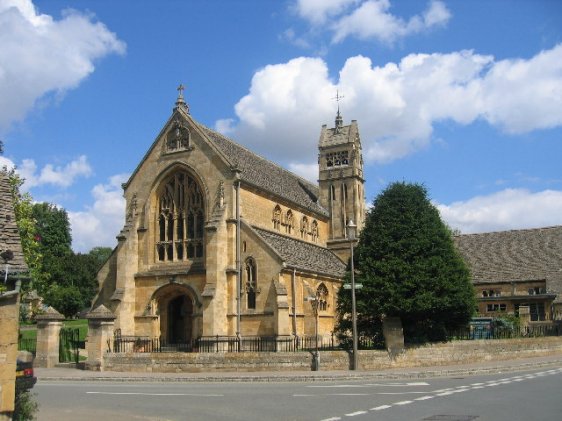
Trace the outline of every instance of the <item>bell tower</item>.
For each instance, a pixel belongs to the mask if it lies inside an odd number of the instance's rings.
[[[320,197],[321,205],[330,212],[330,232],[327,244],[339,257],[346,261],[349,256],[349,240],[347,236],[346,226],[351,220],[357,225],[357,234],[363,229],[365,214],[365,201],[362,150],[357,120],[352,120],[350,125],[344,126],[338,105],[334,128],[327,128],[327,124],[322,126],[319,142],[319,153],[318,157]]]

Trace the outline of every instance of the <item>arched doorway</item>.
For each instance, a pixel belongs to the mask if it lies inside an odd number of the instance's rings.
[[[193,305],[191,300],[187,295],[183,294],[169,300],[167,304],[167,334],[165,340],[168,344],[183,344],[190,343],[192,338],[193,312]]]

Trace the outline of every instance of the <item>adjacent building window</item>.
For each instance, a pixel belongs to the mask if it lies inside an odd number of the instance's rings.
[[[204,230],[204,204],[203,195],[197,181],[185,171],[177,171],[164,182],[159,190],[157,224],[157,240],[156,245],[157,257],[158,261],[183,261],[202,258],[204,254],[203,244]]]
[[[245,277],[246,279],[245,288],[247,299],[247,309],[256,309],[257,278],[257,273],[256,266],[255,262],[253,258],[247,258],[245,265]]]
[[[487,312],[505,312],[507,307],[506,304],[487,304]]]

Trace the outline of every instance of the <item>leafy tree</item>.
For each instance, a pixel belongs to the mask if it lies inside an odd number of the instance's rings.
[[[109,247],[93,247],[88,254],[89,255],[97,262],[96,272],[104,265],[113,251],[113,249]]]
[[[98,287],[96,276],[99,265],[97,258],[89,254],[71,253],[65,257],[61,263],[61,268],[65,275],[64,279],[58,282],[58,285],[66,287],[76,287],[80,292],[82,304],[82,309],[90,306],[91,302],[97,291]]]
[[[35,203],[32,210],[33,216],[36,222],[36,231],[35,235],[39,245],[39,250],[42,256],[42,270],[39,279],[41,293],[45,295],[46,290],[53,284],[64,284],[64,279],[67,275],[63,267],[64,261],[72,254],[71,243],[70,226],[66,210],[49,203]]]
[[[426,188],[419,184],[393,183],[378,196],[368,214],[355,251],[356,280],[364,285],[356,294],[358,329],[361,334],[380,338],[382,326],[381,319],[385,316],[401,317],[406,342],[420,342],[446,339],[445,331],[466,325],[474,311],[476,303],[468,268],[454,246],[450,230],[441,220],[437,209],[429,201]],[[349,327],[350,293],[342,288],[340,292],[338,307],[340,332]]]
[[[52,285],[46,293],[45,298],[45,302],[46,302],[62,314],[67,318],[71,318],[73,317],[84,308],[84,298],[83,298],[80,290],[74,286],[66,286]]]

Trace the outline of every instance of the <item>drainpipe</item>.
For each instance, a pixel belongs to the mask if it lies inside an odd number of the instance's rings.
[[[240,319],[241,313],[241,249],[240,226],[241,225],[240,218],[240,180],[238,180],[236,187],[236,270],[237,278],[236,280],[237,284],[236,288],[237,294],[237,308],[236,331],[236,336],[240,339],[241,317]]]
[[[297,334],[297,328],[296,307],[296,268],[293,268],[292,278],[291,283],[292,281],[292,295],[293,313],[292,317],[293,327],[293,334],[296,338]]]

